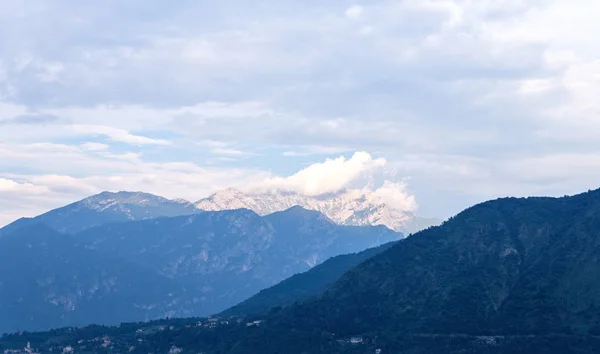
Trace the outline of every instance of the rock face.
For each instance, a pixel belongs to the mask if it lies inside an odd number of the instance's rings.
[[[343,225],[363,226],[368,225],[383,225],[393,230],[409,234],[439,223],[439,220],[419,218],[412,214],[397,210],[385,204],[377,195],[357,190],[349,190],[313,197],[305,196],[294,193],[277,193],[247,194],[235,189],[230,188],[218,192],[193,204],[199,209],[213,211],[246,208],[254,211],[260,215],[265,215],[287,209],[293,206],[300,206],[307,209],[319,211],[336,223]]]
[[[0,309],[13,315],[0,317],[0,332],[96,323],[118,323],[122,321],[139,321],[168,316],[202,316],[219,312],[296,273],[303,272],[333,256],[360,251],[383,243],[400,239],[402,235],[382,226],[353,227],[337,225],[320,213],[296,207],[289,210],[262,217],[247,209],[197,213],[190,215],[106,224],[89,228],[72,235],[58,233],[50,228],[30,220],[31,225],[18,228],[14,225],[0,239]],[[87,225],[104,222],[103,214],[94,214],[100,219],[88,220]],[[122,212],[121,203],[106,203],[108,207]],[[59,218],[64,228],[68,230],[75,229],[63,219]],[[130,212],[133,217],[146,218],[147,213],[137,214]]]

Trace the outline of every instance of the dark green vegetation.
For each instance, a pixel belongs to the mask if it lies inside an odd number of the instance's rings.
[[[262,290],[257,294],[237,305],[221,313],[220,316],[241,316],[256,315],[265,313],[272,308],[289,306],[308,299],[326,290],[347,271],[355,266],[393,246],[396,242],[391,242],[381,246],[369,249],[362,252],[337,256],[330,259],[304,273],[297,274],[269,288]]]
[[[480,204],[466,210],[442,225],[416,234],[362,263],[345,274],[331,287],[320,295],[295,306],[273,309],[259,318],[265,321],[257,326],[245,326],[253,317],[214,328],[181,326],[146,337],[156,351],[174,345],[187,352],[230,353],[372,353],[379,348],[384,353],[600,353],[600,200],[600,190],[571,197],[559,198],[506,198]],[[42,344],[60,337],[44,333],[19,338],[43,338]],[[125,332],[117,331],[114,339],[135,346]],[[60,340],[63,345],[78,337],[76,330],[70,339]],[[348,343],[351,337],[360,337],[363,343]]]
[[[373,246],[399,239],[401,235],[383,227],[350,227],[336,225],[319,213],[297,208],[264,217],[246,209],[204,213],[100,225],[72,235],[59,233],[33,219],[9,226],[0,239],[0,333],[22,330],[41,330],[55,327],[90,324],[117,324],[123,321],[140,321],[166,317],[205,316],[222,311],[294,274],[303,272],[333,256],[360,251]],[[112,205],[119,210],[127,209],[121,204]],[[55,212],[63,216],[68,214],[64,209]],[[114,213],[103,208],[101,215]],[[69,213],[79,215],[75,206]],[[97,204],[87,211],[101,209]],[[101,223],[103,218],[94,221]]]

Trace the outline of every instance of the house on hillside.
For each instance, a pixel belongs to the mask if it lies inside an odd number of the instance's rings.
[[[248,327],[254,326],[258,326],[264,321],[262,320],[257,320],[255,321],[246,323],[247,328]]]

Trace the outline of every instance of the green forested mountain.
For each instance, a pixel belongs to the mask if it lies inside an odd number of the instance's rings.
[[[374,353],[378,348],[383,353],[600,353],[600,199],[600,189],[571,197],[557,198],[505,198],[480,204],[466,210],[439,226],[417,233],[347,272],[332,286],[320,295],[297,305],[271,311],[267,314],[244,319],[241,323],[234,321],[209,329],[180,323],[172,329],[156,332],[143,338],[144,343],[152,343],[155,349],[174,346],[186,352],[225,353]],[[117,331],[112,339],[136,346]]]

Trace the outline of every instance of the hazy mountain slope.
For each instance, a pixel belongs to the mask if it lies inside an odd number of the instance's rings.
[[[184,281],[196,292],[194,310],[196,315],[206,315],[221,311],[278,282],[296,273],[303,272],[331,257],[341,254],[361,251],[368,248],[399,239],[401,235],[383,227],[346,227],[335,224],[317,212],[294,208],[264,218],[247,209],[215,212],[207,212],[188,216],[104,225],[81,232],[75,236],[83,247],[114,255],[149,268],[167,277]]]
[[[117,323],[123,320],[142,320],[168,316],[208,315],[219,312],[244,300],[264,288],[269,287],[294,274],[303,272],[333,256],[356,252],[388,242],[400,239],[402,235],[383,227],[350,227],[337,225],[319,213],[297,207],[265,217],[246,209],[214,212],[202,212],[190,215],[135,221],[111,223],[89,228],[73,235],[60,234],[38,220],[47,220],[54,226],[72,230],[97,222],[125,217],[144,218],[152,214],[147,210],[164,212],[166,209],[140,209],[157,201],[146,195],[122,194],[110,194],[85,200],[83,204],[93,206],[82,211],[82,207],[73,206],[56,210],[33,219],[23,219],[6,228],[0,242],[2,260],[0,278],[0,300],[12,319],[0,325],[3,330],[34,329],[63,325],[99,323]],[[88,221],[79,219],[86,215],[92,215]]]
[[[0,235],[21,226],[36,223],[43,223],[60,232],[75,233],[91,227],[113,222],[151,219],[158,217],[183,215],[197,213],[198,211],[191,203],[181,200],[172,200],[146,193],[136,192],[104,192],[68,205],[45,213],[33,218],[22,218],[0,230]]]
[[[213,211],[245,208],[255,211],[260,215],[264,215],[288,209],[294,206],[300,206],[307,209],[319,211],[338,224],[359,226],[370,225],[384,225],[391,229],[408,234],[441,222],[435,219],[425,219],[417,217],[412,214],[397,210],[385,204],[377,195],[357,190],[349,190],[313,197],[305,196],[293,193],[275,193],[247,194],[235,189],[230,188],[218,192],[204,199],[198,201],[194,204],[198,209]]]
[[[222,316],[242,316],[258,314],[263,314],[273,307],[294,305],[294,303],[303,301],[324,291],[343,275],[347,271],[353,267],[393,246],[395,243],[391,242],[374,248],[371,248],[361,252],[333,257],[305,272],[294,275],[269,288],[262,290],[257,294],[220,314]]]
[[[38,224],[22,228],[4,236],[0,241],[0,324],[0,333],[25,329],[29,330],[90,323],[107,323],[114,324],[123,321],[150,319],[167,315],[172,311],[180,312],[177,304],[185,294],[184,289],[173,282],[139,266],[77,247],[74,240],[68,235],[58,233],[46,226]]]

